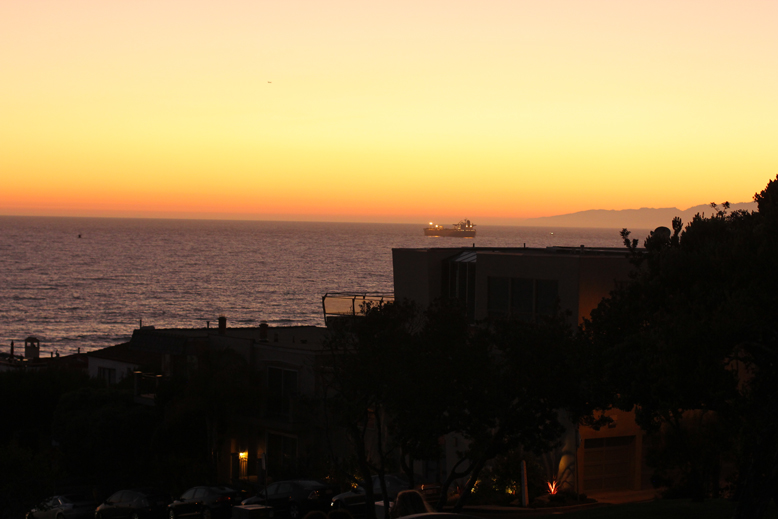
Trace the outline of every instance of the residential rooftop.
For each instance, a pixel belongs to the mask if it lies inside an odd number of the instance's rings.
[[[139,329],[134,330],[131,341],[132,345],[144,349],[159,350],[163,342],[166,346],[166,351],[170,348],[184,350],[188,344],[193,344],[215,340],[238,340],[273,346],[303,350],[320,350],[327,328],[314,326],[254,327],[226,327],[222,329],[216,327],[194,328],[157,328],[146,326]]]

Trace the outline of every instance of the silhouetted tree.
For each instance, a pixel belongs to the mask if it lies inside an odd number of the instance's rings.
[[[389,424],[393,442],[399,446],[401,453],[401,464],[411,486],[415,485],[414,460],[438,460],[441,456],[441,437],[451,432],[459,431],[466,417],[465,409],[479,378],[473,375],[486,360],[482,353],[471,347],[468,320],[464,309],[458,300],[436,300],[424,313],[421,325],[411,340],[401,343],[395,357],[395,367],[392,380],[393,390],[387,404],[392,419]]]
[[[119,481],[128,482],[147,481],[154,468],[156,455],[153,449],[152,439],[160,421],[158,409],[135,404],[131,393],[112,388],[97,388],[87,387],[68,393],[61,398],[53,418],[53,433],[63,457],[63,465],[71,477],[96,481]]]
[[[601,385],[591,383],[591,366],[572,329],[560,313],[531,323],[513,319],[493,321],[490,326],[477,327],[472,336],[469,346],[480,352],[485,362],[473,366],[471,374],[477,381],[462,408],[464,416],[458,431],[470,442],[464,454],[462,469],[453,468],[444,487],[456,478],[469,476],[454,512],[459,512],[467,501],[481,471],[490,460],[519,447],[539,455],[557,446],[565,427],[559,419],[563,411],[572,424],[582,424],[599,427],[604,421],[593,416],[595,409],[606,407],[610,397]]]
[[[680,447],[675,450],[686,473],[689,491],[698,500],[706,493],[705,466],[708,461],[688,435],[689,419],[715,421],[718,436],[706,435],[708,453],[724,449],[736,436],[739,443],[740,461],[738,517],[761,517],[778,484],[778,444],[775,440],[778,427],[778,331],[775,319],[778,309],[778,269],[774,268],[778,251],[778,178],[755,196],[759,211],[728,213],[728,203],[714,207],[710,217],[697,216],[682,230],[680,219],[673,222],[674,234],[654,233],[645,240],[645,251],[639,251],[627,232],[622,232],[637,268],[633,281],[602,302],[585,325],[585,332],[604,363],[608,381],[619,397],[615,404],[627,410],[635,406],[638,423],[648,429],[670,427]]]
[[[407,351],[407,345],[412,343],[417,323],[417,313],[414,305],[404,302],[367,305],[364,309],[364,315],[356,318],[344,318],[333,323],[325,345],[328,355],[322,372],[325,388],[324,397],[328,423],[328,434],[333,434],[333,430],[345,431],[355,455],[360,479],[364,484],[367,504],[375,502],[372,480],[372,473],[378,474],[386,511],[389,507],[384,476],[394,457],[395,446],[388,435],[388,407],[393,392],[397,391],[398,367],[408,359],[400,358],[399,352]],[[374,519],[375,508],[366,505],[366,519]]]
[[[67,475],[57,448],[52,443],[52,425],[54,412],[62,396],[81,387],[96,387],[95,381],[90,381],[85,373],[69,369],[60,369],[55,367],[38,370],[13,370],[0,373],[0,393],[3,397],[2,407],[3,415],[0,431],[0,517],[20,517],[44,495],[52,493],[56,487],[57,482]]]
[[[439,438],[454,431],[467,439],[462,460],[451,469],[443,485],[439,510],[444,505],[448,489],[456,479],[469,477],[455,511],[463,507],[480,472],[491,459],[520,445],[529,451],[541,453],[556,445],[564,429],[560,421],[560,411],[567,411],[573,422],[593,422],[592,412],[597,405],[608,400],[600,392],[600,385],[585,383],[588,364],[576,342],[573,330],[560,315],[535,322],[499,321],[470,329],[463,309],[454,302],[438,301],[422,315],[409,303],[393,303],[369,308],[364,317],[342,321],[335,326],[328,343],[330,358],[325,374],[329,391],[328,408],[334,424],[346,430],[354,447],[364,481],[370,481],[371,473],[377,473],[381,479],[390,459],[400,454],[402,459],[439,459],[440,453]],[[413,482],[412,463],[405,463],[404,468]],[[373,498],[372,489],[366,487],[368,504]]]
[[[62,395],[82,387],[92,386],[97,387],[97,382],[89,379],[86,373],[70,369],[49,368],[37,370],[15,370],[0,373],[0,395],[3,395],[3,427],[0,427],[0,445],[15,439],[20,446],[34,450],[41,445],[49,446],[51,442],[51,431],[52,417]]]

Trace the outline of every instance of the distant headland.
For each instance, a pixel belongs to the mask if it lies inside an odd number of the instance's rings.
[[[609,228],[623,228],[650,229],[659,226],[670,227],[673,218],[679,216],[686,225],[697,214],[709,215],[714,211],[709,204],[696,206],[683,210],[676,208],[648,208],[617,210],[608,210],[598,209],[553,216],[523,219],[520,225],[535,226]],[[728,212],[739,210],[757,210],[756,202],[732,203]]]

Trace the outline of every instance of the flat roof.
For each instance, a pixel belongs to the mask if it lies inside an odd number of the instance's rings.
[[[150,363],[158,361],[160,357],[159,353],[135,349],[131,347],[131,343],[128,342],[117,345],[104,348],[86,353],[87,356],[90,357],[138,365]]]
[[[218,327],[202,328],[156,328],[146,327],[134,330],[133,337],[141,340],[145,337],[163,337],[171,339],[177,339],[181,342],[200,339],[207,340],[211,338],[220,339],[218,338],[248,340],[264,344],[308,350],[319,349],[328,330],[324,327],[305,325],[307,326],[290,326],[278,327],[268,326],[265,341],[261,337],[262,331],[259,326],[240,328],[228,326],[221,334]]]
[[[542,248],[534,247],[439,247],[413,248],[395,248],[391,250],[406,251],[431,252],[445,252],[450,251],[451,255],[459,255],[467,261],[472,261],[472,258],[479,253],[494,253],[511,254],[534,255],[591,255],[614,256],[627,256],[630,252],[624,247],[584,247],[586,246],[574,247],[551,246]]]

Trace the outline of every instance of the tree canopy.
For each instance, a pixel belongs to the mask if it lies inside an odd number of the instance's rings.
[[[778,424],[778,325],[775,318],[778,306],[778,179],[755,195],[759,211],[728,213],[729,204],[713,205],[710,216],[698,215],[684,227],[679,219],[674,220],[672,234],[658,230],[647,237],[642,252],[626,230],[622,232],[636,267],[634,279],[601,302],[584,326],[584,333],[604,365],[603,374],[617,398],[615,404],[627,410],[635,406],[638,423],[648,429],[671,427],[686,447],[681,450],[690,492],[700,499],[706,492],[700,451],[689,436],[689,422],[716,422],[716,431],[729,430],[707,445],[715,453],[727,448],[726,443],[737,440],[739,457],[739,517],[760,517],[778,483],[778,445],[774,439]]]
[[[366,309],[365,316],[336,323],[327,344],[331,355],[325,374],[331,392],[327,403],[333,422],[348,432],[364,481],[373,473],[383,474],[394,460],[440,459],[440,439],[448,433],[457,433],[465,439],[461,462],[449,469],[438,508],[443,506],[448,489],[455,479],[468,478],[456,510],[460,511],[487,461],[520,445],[529,451],[543,452],[556,445],[564,429],[559,417],[562,409],[575,421],[592,421],[592,411],[607,400],[599,392],[602,386],[585,382],[586,348],[578,344],[574,332],[561,315],[533,322],[502,320],[471,326],[457,301],[438,301],[423,313],[407,302],[388,303]],[[412,481],[412,463],[403,466]],[[368,487],[368,501],[374,497]]]

